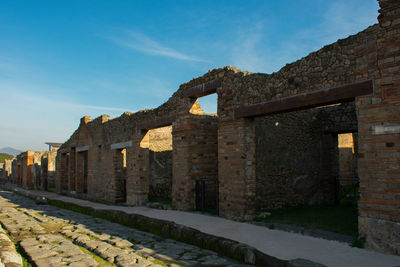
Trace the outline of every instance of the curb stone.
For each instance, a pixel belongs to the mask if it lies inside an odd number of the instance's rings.
[[[304,259],[296,259],[288,262],[287,267],[328,267],[325,265],[317,263]]]

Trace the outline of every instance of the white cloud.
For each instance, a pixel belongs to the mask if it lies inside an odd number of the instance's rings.
[[[262,29],[263,31],[262,23],[258,23],[256,27],[244,30],[240,30],[238,33],[238,42],[233,46],[232,51],[232,55],[233,65],[241,69],[250,71],[254,72],[259,71],[265,68],[268,63],[265,62],[265,56],[262,54],[266,51],[259,51],[259,46],[260,42],[263,37]]]
[[[119,45],[138,51],[143,52],[147,54],[168,57],[176,59],[190,61],[205,62],[204,60],[196,57],[185,54],[176,50],[172,48],[167,47],[157,42],[146,35],[138,32],[130,31],[126,31],[125,36],[117,38],[114,37],[110,38],[113,42]]]
[[[31,149],[36,150],[41,150],[46,149],[45,141],[65,142],[79,125],[79,119],[85,115],[88,115],[94,118],[106,113],[113,117],[118,116],[125,111],[130,111],[126,108],[114,107],[107,107],[95,105],[78,104],[76,100],[51,94],[47,95],[37,95],[34,87],[20,84],[16,85],[2,83],[0,87],[1,102],[0,109],[2,116],[2,121],[0,125],[0,147],[9,146],[23,150]]]
[[[347,38],[350,35],[355,34],[363,30],[369,26],[377,23],[378,10],[379,8],[377,1],[366,1],[362,3],[355,1],[338,0],[331,3],[322,17],[323,18],[322,22],[314,27],[298,31],[294,38],[300,42],[303,41],[314,44],[311,46],[315,49],[328,44],[335,42],[339,39]]]
[[[311,27],[299,30],[295,33],[285,37],[285,39],[280,41],[274,36],[268,36],[268,21],[260,21],[253,26],[244,28],[238,30],[236,38],[232,47],[232,64],[241,69],[253,72],[259,72],[268,73],[277,71],[286,64],[301,58],[308,54],[336,41],[341,38],[345,38],[352,34],[355,34],[371,25],[375,24],[377,15],[378,6],[376,1],[365,1],[360,6],[360,2],[355,2],[342,0],[338,0],[331,3],[322,16],[322,22]],[[275,44],[280,43],[278,48],[272,49],[267,46],[270,44]],[[354,15],[356,11],[357,15]]]

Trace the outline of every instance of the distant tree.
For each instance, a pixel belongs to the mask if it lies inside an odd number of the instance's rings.
[[[6,159],[12,159],[15,157],[9,154],[4,153],[0,153],[0,163],[4,163]]]

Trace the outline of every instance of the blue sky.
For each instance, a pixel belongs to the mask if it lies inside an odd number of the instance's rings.
[[[96,117],[105,113],[115,118],[124,112],[157,107],[166,101],[178,89],[179,85],[205,73],[211,69],[232,65],[247,71],[266,73],[278,71],[281,67],[341,38],[354,34],[377,22],[377,0],[320,0],[244,1],[240,0],[218,1],[127,1],[102,1],[98,0],[62,1],[32,1],[2,0],[0,7],[0,122],[0,147],[10,146],[22,150],[46,150],[45,141],[65,142],[79,125],[79,119],[85,115]],[[203,101],[207,111],[215,110],[215,101],[212,97]]]

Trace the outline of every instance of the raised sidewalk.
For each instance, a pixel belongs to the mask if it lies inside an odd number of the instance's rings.
[[[32,197],[45,196],[51,204],[104,218],[151,232],[210,249],[245,262],[255,264],[259,266],[318,266],[322,264],[328,266],[358,266],[362,267],[373,266],[391,267],[400,266],[400,256],[389,255],[365,249],[354,248],[345,243],[276,230],[271,230],[267,228],[246,223],[233,221],[218,217],[188,212],[169,210],[161,210],[144,207],[132,207],[108,205],[70,197],[44,191],[26,190],[16,187],[6,187],[7,188],[24,195]],[[304,259],[312,262],[300,260],[291,261],[297,259]]]

